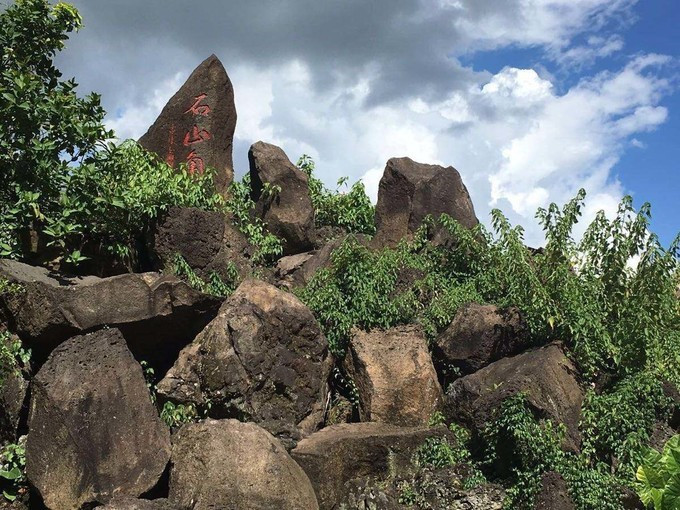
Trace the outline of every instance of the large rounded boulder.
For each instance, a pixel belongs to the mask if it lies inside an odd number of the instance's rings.
[[[323,407],[327,393],[326,389],[332,363],[328,353],[327,342],[310,310],[293,295],[264,282],[250,279],[243,282],[223,305],[217,316],[180,355],[179,359],[158,385],[159,398],[183,404],[192,404],[199,408],[209,406],[212,417],[236,417],[257,423],[283,441],[287,447],[292,447],[299,438],[314,430],[323,419]]]
[[[213,509],[230,510],[318,510],[317,500],[310,481],[302,469],[289,455],[281,443],[263,429],[251,423],[243,423],[236,420],[209,420],[183,426],[174,437],[171,463],[169,499],[182,509],[203,510]]]
[[[156,486],[170,458],[170,437],[168,429],[160,420],[151,399],[141,368],[128,349],[119,330],[109,329],[69,339],[54,350],[33,380],[26,451],[26,473],[31,484],[39,492],[47,507],[54,509],[69,509],[96,502],[103,503],[115,496],[137,497]]]

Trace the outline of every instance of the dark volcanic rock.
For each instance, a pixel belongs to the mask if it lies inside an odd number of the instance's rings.
[[[233,179],[232,147],[237,115],[235,109],[233,87],[222,64],[215,55],[211,55],[196,68],[181,88],[168,102],[155,122],[138,142],[147,149],[157,154],[171,166],[176,167],[181,163],[186,163],[190,172],[201,173],[210,166],[218,171],[215,180],[217,191],[224,193]]]
[[[170,455],[170,439],[168,429],[160,420],[151,399],[140,365],[135,361],[119,331],[111,329],[69,339],[54,350],[33,380],[29,419],[29,431],[26,449],[26,472],[31,485],[36,487],[48,508],[78,508],[88,502],[105,502],[115,495],[137,497],[154,487],[164,471]]]
[[[107,278],[90,277],[70,277],[10,260],[0,260],[0,276],[21,285],[22,292],[0,296],[0,316],[4,316],[10,328],[29,344],[38,360],[44,359],[55,346],[71,336],[106,326],[120,328],[136,358],[164,363],[190,341],[215,314],[220,304],[220,300],[196,291],[175,277],[156,273],[126,274]]]
[[[131,498],[116,498],[103,506],[97,508],[101,510],[180,510],[180,507],[174,505],[165,499],[150,500]]]
[[[541,482],[541,489],[538,495],[534,506],[535,510],[575,510],[575,506],[568,492],[567,484],[560,474],[552,471],[543,474]]]
[[[469,303],[460,309],[449,326],[437,338],[433,348],[433,356],[440,376],[452,367],[457,369],[463,374],[472,373],[498,359],[518,353],[529,345],[529,332],[517,308],[500,309],[492,305],[482,305],[475,303]]]
[[[0,367],[0,444],[17,442],[19,434],[19,428],[22,416],[25,409],[26,400],[29,383],[27,377],[31,371],[17,364],[13,366],[4,366]],[[8,344],[6,348],[10,348],[11,344],[19,341],[15,335],[10,335],[3,340]],[[0,342],[4,339],[0,335]],[[0,334],[3,332],[0,326]]]
[[[360,414],[362,421],[374,421],[404,426],[426,425],[433,413],[441,407],[443,395],[432,362],[424,335],[418,327],[410,326],[400,326],[386,330],[374,330],[370,332],[354,330],[350,341],[348,354],[345,360],[345,368],[357,387],[360,403]]]
[[[435,219],[445,212],[460,223],[466,228],[471,228],[478,224],[473,205],[468,192],[457,170],[452,167],[444,167],[413,162],[410,158],[393,158],[388,161],[379,185],[378,200],[376,210],[376,223],[377,231],[373,243],[376,247],[395,246],[403,238],[408,238],[418,229],[426,215],[432,215]]]
[[[169,500],[183,508],[197,510],[217,509],[226,510],[317,510],[318,506],[314,491],[306,474],[295,462],[277,440],[264,430],[251,423],[244,423],[234,420],[209,420],[183,426],[173,438]]]
[[[252,145],[249,151],[250,171],[252,190],[252,198],[256,203],[256,213],[267,225],[269,231],[283,239],[285,256],[308,251],[313,247],[314,231],[314,211],[309,193],[307,175],[290,162],[283,150],[276,146],[259,141]],[[265,193],[265,183],[281,188],[277,193]]]
[[[245,237],[232,222],[230,217],[218,212],[207,211],[195,208],[172,207],[160,220],[155,227],[150,240],[150,250],[154,256],[154,270],[172,267],[175,255],[181,255],[198,276],[205,278],[213,271],[223,278],[229,278],[229,267],[232,263],[241,277],[245,277],[249,269],[249,245]]]
[[[453,441],[450,432],[444,427],[429,427],[405,428],[379,423],[353,423],[335,425],[321,430],[302,440],[291,454],[308,475],[316,492],[321,510],[334,508],[342,499],[348,482],[366,477],[388,478],[402,474],[411,468],[411,458],[415,451],[430,437],[442,437]]]
[[[310,310],[294,296],[258,280],[246,280],[224,304],[216,317],[181,354],[177,362],[158,385],[158,391],[161,398],[181,403],[193,403],[200,407],[211,403],[211,415],[219,417],[238,417],[257,423],[282,440],[289,448],[304,434],[313,431],[322,420],[327,382],[331,369],[326,340]]]
[[[583,394],[574,375],[576,371],[574,366],[565,356],[560,345],[552,344],[536,350],[524,353],[514,357],[499,360],[472,374],[461,378],[452,383],[447,390],[445,415],[452,421],[462,423],[474,430],[482,430],[486,422],[492,418],[495,411],[505,399],[521,392],[525,393],[529,404],[540,418],[550,419],[557,423],[565,423],[567,430],[565,447],[571,450],[578,450],[580,439],[578,428]]]

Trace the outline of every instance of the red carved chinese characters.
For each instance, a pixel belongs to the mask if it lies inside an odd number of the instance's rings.
[[[188,146],[212,139],[212,135],[208,131],[204,129],[199,129],[198,125],[194,125],[191,131],[189,131],[184,135],[183,145],[188,147]]]
[[[211,111],[211,107],[206,104],[200,104],[203,99],[207,97],[207,94],[203,93],[195,97],[195,102],[191,105],[189,109],[184,112],[185,114],[190,113],[194,115],[207,116]]]
[[[200,175],[204,173],[205,169],[204,161],[201,157],[196,154],[194,150],[192,150],[187,157],[188,169],[189,174],[194,175],[192,174],[197,173]]]

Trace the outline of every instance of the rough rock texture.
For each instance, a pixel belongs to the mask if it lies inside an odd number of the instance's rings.
[[[248,257],[250,253],[250,247],[245,237],[232,222],[230,217],[219,212],[207,211],[195,208],[172,207],[157,223],[151,236],[149,250],[152,254],[152,266],[156,270],[172,267],[175,254],[181,255],[192,269],[201,277],[206,278],[213,271],[225,279],[230,277],[230,265],[234,266],[241,277],[245,277],[249,268]]]
[[[535,501],[535,510],[575,510],[575,506],[568,492],[567,484],[560,474],[552,471],[543,474],[541,482],[541,489]]]
[[[8,442],[12,443],[16,441],[18,437],[20,421],[26,399],[28,388],[28,381],[24,379],[23,374],[19,371],[9,371],[0,383],[0,443]]]
[[[578,426],[583,394],[574,375],[576,371],[574,366],[565,356],[559,344],[551,344],[539,349],[497,361],[470,375],[460,378],[450,385],[447,391],[445,415],[453,421],[461,422],[476,430],[481,430],[494,412],[506,398],[521,392],[526,394],[528,402],[541,418],[546,418],[566,424],[567,430],[565,447],[577,451],[580,441]]]
[[[316,492],[321,510],[330,509],[340,502],[345,492],[345,485],[352,480],[373,476],[386,478],[410,469],[412,455],[428,437],[446,437],[452,440],[449,431],[444,427],[432,427],[404,428],[386,424],[366,422],[362,423],[341,424],[327,427],[302,440],[290,454],[300,464],[309,477]]]
[[[314,510],[319,508],[314,491],[306,474],[295,462],[277,440],[264,430],[251,423],[242,423],[236,420],[209,420],[183,426],[174,437],[171,463],[169,499],[182,508],[197,510],[211,509],[232,510]]]
[[[433,355],[439,374],[444,375],[453,368],[464,374],[472,373],[501,358],[516,354],[528,346],[529,342],[528,330],[518,310],[514,307],[502,309],[492,305],[482,305],[475,303],[469,303],[460,309],[449,326],[437,338],[433,347]]]
[[[373,242],[376,247],[394,246],[403,238],[411,236],[418,228],[426,216],[431,214],[436,218],[445,213],[461,223],[465,228],[471,228],[478,224],[473,205],[468,192],[457,170],[452,167],[444,167],[413,162],[410,158],[392,158],[387,163],[383,176],[380,181],[376,211],[376,222],[377,232]]]
[[[154,487],[163,473],[170,456],[170,439],[168,429],[160,420],[151,400],[141,368],[128,349],[119,331],[111,329],[71,338],[56,348],[33,379],[26,453],[26,471],[29,481],[39,492],[49,509],[76,508],[87,502],[105,502],[115,495],[139,496]]]
[[[267,225],[269,231],[283,239],[284,254],[289,255],[308,251],[313,247],[314,231],[314,211],[309,193],[307,175],[290,162],[283,150],[276,146],[259,141],[251,146],[248,154],[250,165],[250,173],[252,189],[252,198],[256,203],[255,212]],[[273,193],[265,193],[264,184],[280,187],[280,191]]]
[[[310,310],[293,295],[257,280],[245,280],[224,304],[216,317],[180,355],[179,359],[158,386],[159,395],[163,398],[182,403],[193,403],[200,407],[208,401],[212,404],[211,415],[219,417],[239,417],[257,423],[281,439],[289,448],[304,434],[313,431],[323,418],[323,406],[326,396],[326,387],[331,368],[331,361],[327,353],[327,342]]]
[[[357,386],[360,403],[360,415],[362,421],[374,421],[405,426],[426,425],[433,413],[441,407],[443,395],[428,349],[426,340],[420,328],[413,326],[401,326],[387,330],[375,330],[368,332],[357,330],[353,331],[345,364],[345,369]]]
[[[225,192],[233,178],[232,146],[237,116],[234,103],[234,94],[231,82],[222,64],[215,55],[211,55],[197,67],[177,93],[170,99],[154,123],[139,141],[142,146],[158,155],[174,168],[185,162],[190,172],[202,173],[208,167],[216,169],[215,184],[218,191]]]
[[[0,276],[22,285],[22,293],[0,295],[0,316],[4,316],[10,328],[33,348],[34,355],[44,359],[55,346],[71,336],[106,326],[120,328],[136,357],[150,361],[175,353],[193,337],[215,314],[221,302],[215,298],[199,293],[177,278],[157,273],[126,274],[109,278],[87,277],[70,277],[10,260],[0,260]]]
[[[165,499],[149,500],[130,498],[116,498],[100,508],[98,506],[99,510],[180,510],[180,507],[174,505]]]

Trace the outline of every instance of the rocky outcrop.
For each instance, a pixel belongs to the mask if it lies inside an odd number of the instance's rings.
[[[306,474],[295,462],[277,440],[258,426],[233,420],[208,420],[199,423],[186,425],[174,436],[171,462],[169,499],[183,509],[204,510],[218,508],[224,510],[267,510],[276,509],[299,510],[314,510],[319,508],[314,491]]]
[[[181,510],[180,507],[174,505],[165,499],[150,500],[131,498],[116,498],[103,506],[99,507],[99,510]]]
[[[172,268],[176,254],[182,256],[199,277],[207,278],[212,271],[224,279],[230,279],[232,266],[241,277],[245,277],[249,269],[249,259],[251,248],[245,237],[233,223],[232,218],[220,212],[183,207],[172,207],[156,224],[149,238],[149,250],[151,254],[153,269],[158,270]]]
[[[419,228],[426,216],[431,215],[436,219],[444,212],[467,228],[471,228],[478,224],[473,205],[468,192],[457,170],[452,167],[445,167],[414,162],[409,158],[392,158],[387,163],[383,176],[380,181],[376,211],[376,224],[377,230],[373,243],[376,247],[395,246],[401,239],[410,237]]]
[[[44,359],[54,347],[71,336],[94,330],[105,326],[119,328],[128,342],[130,348],[139,359],[153,360],[170,356],[191,340],[215,314],[220,304],[219,300],[196,291],[176,277],[154,273],[128,274],[106,278],[93,277],[71,277],[11,260],[0,260],[0,276],[20,285],[21,292],[0,295],[0,315],[4,316],[10,328],[29,344],[37,358]]]
[[[222,417],[238,417],[257,423],[282,440],[289,448],[305,434],[314,430],[323,419],[323,407],[326,396],[326,386],[332,364],[327,352],[327,342],[310,310],[291,294],[282,291],[271,285],[255,280],[245,280],[224,304],[216,317],[180,355],[179,359],[157,387],[161,398],[181,403],[192,403],[200,407],[210,402],[212,415]]]
[[[56,348],[33,379],[26,453],[26,471],[29,481],[39,492],[46,505],[52,509],[79,508],[86,503],[107,501],[115,495],[139,496],[155,486],[164,471],[170,455],[170,432],[160,420],[151,400],[141,368],[128,349],[120,332],[115,328],[69,339]]]
[[[290,162],[283,150],[276,146],[261,141],[251,145],[248,155],[250,164],[250,174],[253,200],[256,204],[255,212],[266,224],[269,231],[282,239],[285,255],[301,253],[312,249],[314,236],[314,210],[309,193],[307,175]]]
[[[353,423],[335,425],[321,430],[302,440],[290,454],[300,464],[309,477],[316,492],[321,510],[333,508],[342,500],[347,482],[367,477],[389,478],[410,469],[412,454],[430,437],[451,437],[446,427],[429,428],[425,427],[411,428],[403,428],[380,423]]]
[[[567,484],[560,474],[554,471],[550,471],[543,474],[541,481],[541,488],[535,502],[534,510],[575,510],[576,508],[569,494]]]
[[[202,173],[209,168],[216,169],[215,182],[217,191],[225,193],[233,178],[233,166],[232,157],[233,139],[237,117],[235,108],[233,87],[223,65],[215,55],[211,55],[196,68],[181,88],[168,102],[154,123],[139,141],[142,146],[158,155],[171,166],[176,167],[181,164],[186,164],[190,173]]]
[[[357,387],[360,404],[360,414],[362,421],[374,421],[405,426],[426,425],[435,411],[439,410],[442,403],[442,392],[427,346],[425,336],[420,328],[413,326],[402,326],[386,330],[375,330],[368,332],[353,330],[345,363],[345,369]]]
[[[445,380],[452,371],[466,375],[474,372],[501,358],[519,353],[529,345],[529,332],[518,310],[514,307],[502,309],[492,305],[482,305],[475,303],[469,303],[460,309],[449,326],[437,337],[433,347],[433,356],[439,373]]]
[[[565,424],[567,430],[565,447],[571,450],[577,450],[580,443],[578,428],[583,393],[575,377],[576,369],[564,354],[559,344],[551,344],[539,349],[508,358],[501,359],[470,375],[461,378],[452,383],[447,390],[445,412],[450,421],[461,422],[475,430],[482,430],[486,422],[492,418],[495,411],[505,399],[521,392],[525,394],[529,404],[536,412],[539,417]]]

